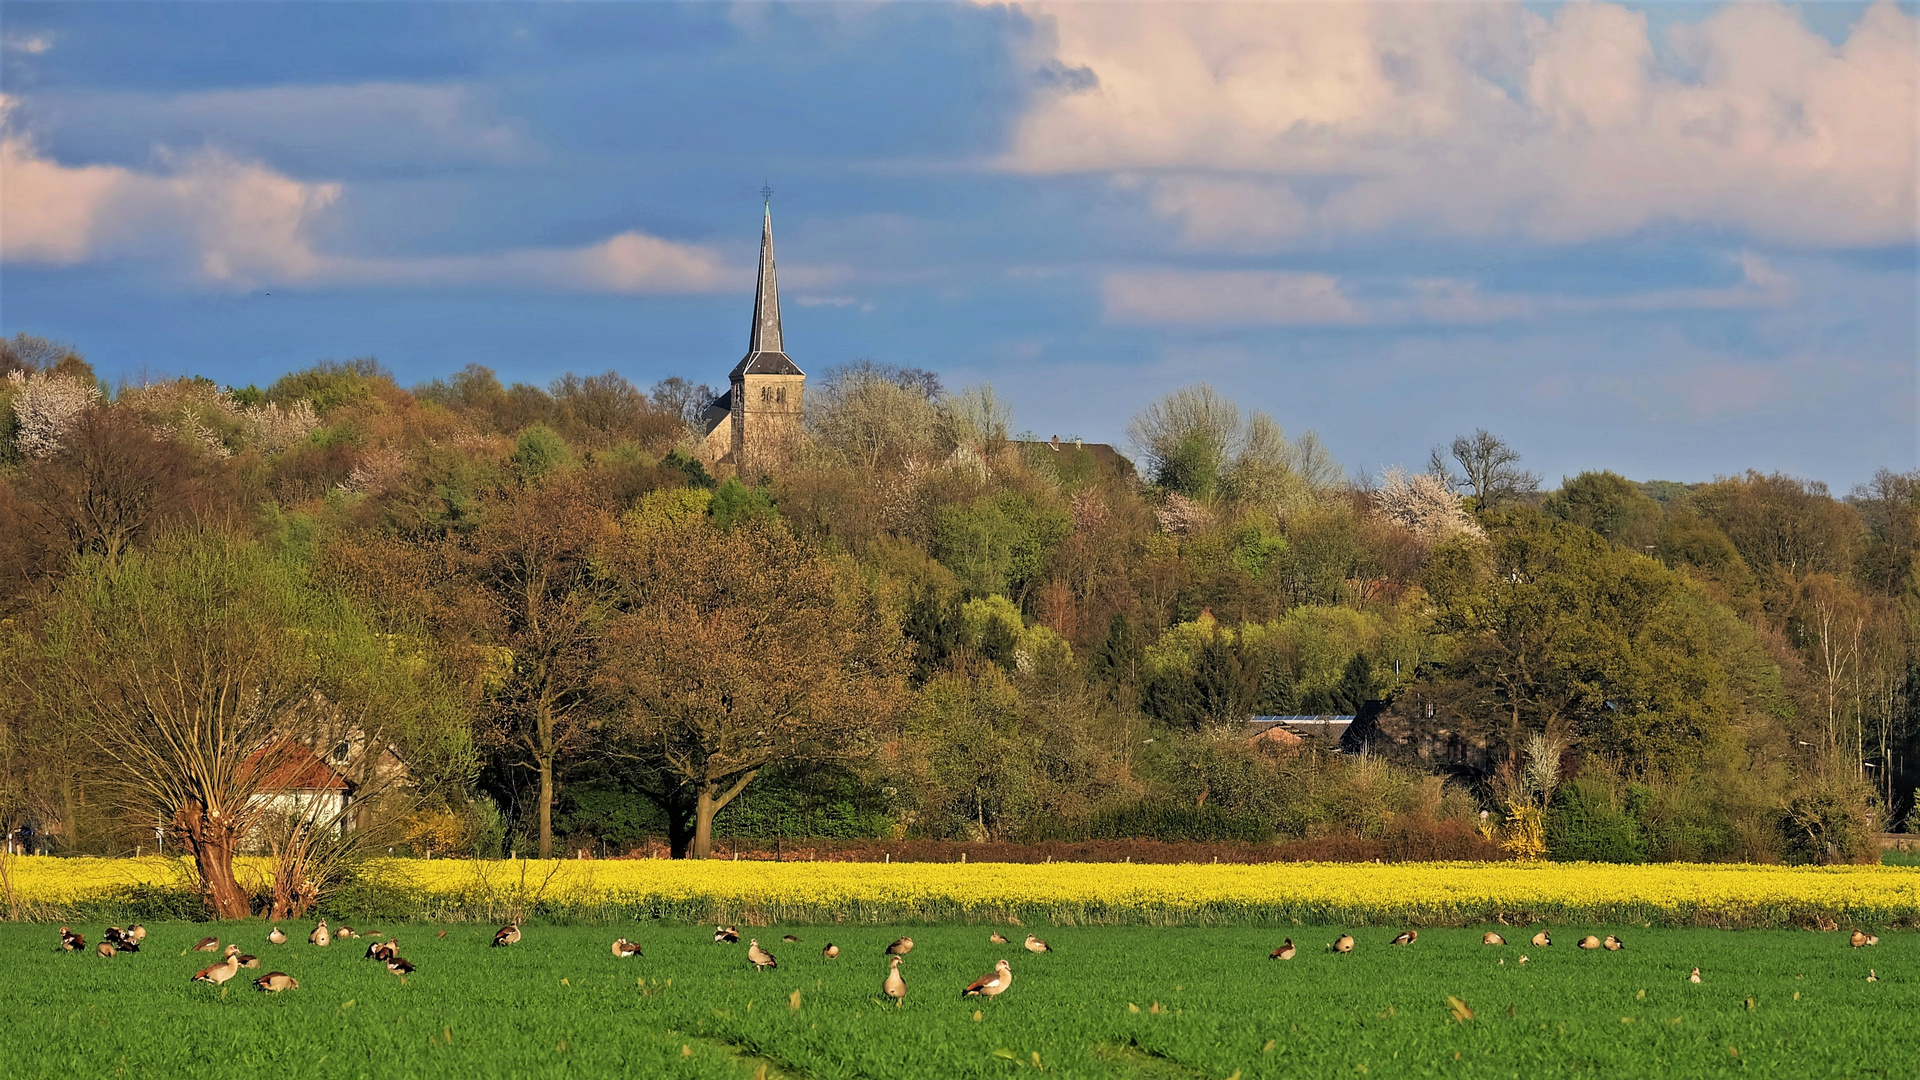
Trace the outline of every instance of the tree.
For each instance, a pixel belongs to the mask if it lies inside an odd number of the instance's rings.
[[[1478,429],[1471,435],[1454,438],[1449,449],[1450,455],[1461,471],[1458,475],[1451,474],[1438,447],[1433,451],[1430,462],[1431,472],[1448,479],[1455,489],[1470,491],[1475,499],[1477,509],[1484,510],[1530,495],[1538,490],[1539,478],[1519,467],[1520,454],[1502,440],[1483,429]]]
[[[197,466],[179,442],[155,437],[137,417],[118,407],[95,406],[79,412],[49,455],[23,469],[19,483],[22,523],[35,546],[60,555],[95,554],[111,565],[156,528],[197,508],[205,494]]]
[[[540,858],[550,858],[557,761],[566,753],[587,743],[586,722],[595,700],[594,657],[609,598],[591,565],[589,555],[598,534],[612,524],[578,473],[564,472],[502,494],[484,508],[481,523],[458,549],[467,580],[478,586],[488,614],[484,634],[511,658],[508,671],[491,697],[496,716],[491,739],[539,777],[537,841]]]
[[[1611,541],[1633,551],[1644,551],[1657,546],[1662,526],[1662,507],[1629,480],[1611,471],[1588,471],[1563,481],[1561,489],[1547,497],[1541,508],[1550,516],[1591,529]]]
[[[1481,536],[1483,531],[1467,514],[1459,498],[1443,481],[1429,473],[1411,475],[1396,467],[1387,469],[1382,475],[1379,487],[1372,494],[1373,506],[1386,518],[1424,541],[1431,543],[1458,535]]]
[[[769,765],[848,760],[870,753],[872,736],[890,725],[904,698],[907,656],[896,619],[858,581],[802,546],[780,523],[748,518],[723,531],[702,516],[622,529],[597,554],[618,594],[619,612],[609,623],[600,660],[600,687],[609,697],[609,741],[626,754],[645,759],[662,771],[665,791],[679,793],[677,803],[662,806],[669,812],[692,803],[691,857],[709,856],[714,816]]]
[[[885,465],[894,466],[916,457],[931,457],[942,425],[937,403],[941,394],[938,377],[929,372],[861,361],[830,371],[808,395],[808,429],[815,440],[842,459],[870,473]]]
[[[52,599],[35,645],[41,714],[66,717],[92,746],[103,779],[123,794],[127,811],[171,821],[194,855],[209,912],[217,919],[249,916],[249,896],[234,874],[233,859],[241,845],[271,823],[273,781],[317,750],[352,770],[357,751],[395,746],[402,736],[386,727],[393,716],[411,713],[410,679],[392,670],[397,662],[345,602],[310,585],[303,568],[250,542],[217,532],[177,532],[161,538],[148,553],[129,553],[115,565],[96,555],[85,559]],[[311,869],[297,856],[276,867],[276,895],[299,897]],[[308,807],[303,824],[308,831],[339,830],[345,821]]]

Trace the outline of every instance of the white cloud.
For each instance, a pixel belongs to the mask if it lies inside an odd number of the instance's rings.
[[[41,154],[30,138],[3,126],[12,101],[0,98],[0,256],[0,260],[65,265],[97,260],[134,259],[175,266],[185,262],[202,281],[246,288],[269,284],[380,284],[424,287],[487,284],[623,293],[709,291],[736,278],[711,249],[628,231],[584,247],[519,249],[463,256],[365,258],[320,251],[312,238],[323,217],[341,201],[345,190],[339,183],[302,181],[212,149],[185,156],[161,154],[162,171],[146,172],[108,165],[66,166]]]
[[[19,52],[35,56],[52,50],[54,42],[50,34],[43,33],[32,33],[18,34],[11,33],[0,36],[0,49],[11,52]]]
[[[1110,323],[1159,325],[1172,324],[1202,324],[1212,326],[1286,326],[1350,324],[1365,321],[1362,311],[1342,293],[1336,278],[1324,274],[1257,271],[1199,271],[1151,270],[1111,272],[1101,283],[1106,317]]]
[[[1643,14],[1609,3],[1565,3],[1547,17],[1511,4],[1041,4],[1035,9],[1051,36],[1035,63],[1086,74],[1079,89],[1039,95],[1020,123],[1002,165],[1034,173],[1107,172],[1143,190],[1152,208],[1177,221],[1194,244],[1250,250],[1404,224],[1455,235],[1515,234],[1568,243],[1672,223],[1736,230],[1757,238],[1839,247],[1911,242],[1920,228],[1916,199],[1917,20],[1885,0],[1867,10],[1838,47],[1810,31],[1793,9],[1773,3],[1731,3],[1670,38],[1688,72],[1661,67]]]
[[[1596,314],[1772,308],[1784,306],[1793,296],[1793,283],[1755,253],[1740,254],[1741,282],[1730,286],[1661,289],[1611,295],[1487,292],[1472,280],[1453,278],[1412,278],[1376,284],[1347,282],[1323,273],[1247,271],[1130,270],[1110,273],[1101,281],[1106,319],[1113,324],[1230,327],[1375,325],[1477,325]]]

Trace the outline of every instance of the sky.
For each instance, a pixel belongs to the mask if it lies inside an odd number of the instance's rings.
[[[951,389],[988,381],[1013,405],[1017,430],[1122,444],[1129,416],[1165,391],[1202,380],[1295,433],[1315,430],[1353,476],[1424,463],[1430,447],[1482,426],[1507,439],[1550,485],[1587,468],[1689,482],[1755,469],[1820,479],[1840,493],[1882,468],[1920,467],[1917,145],[1920,19],[1913,4],[1279,3],[904,4],[0,4],[0,329],[69,340],[110,380],[194,373],[242,386],[327,358],[376,357],[408,385],[481,363],[513,382],[616,370],[643,387],[672,374],[718,385],[746,349],[762,195],[770,184],[788,351],[813,376],[858,358],[937,370]]]

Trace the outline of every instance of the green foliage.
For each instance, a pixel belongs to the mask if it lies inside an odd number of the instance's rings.
[[[283,405],[302,399],[310,401],[322,417],[337,409],[364,401],[371,396],[375,382],[381,380],[391,381],[391,375],[372,358],[361,358],[349,362],[323,361],[306,370],[287,374],[275,381],[265,393],[266,400]]]
[[[1661,506],[1632,482],[1610,471],[1582,473],[1564,482],[1562,488],[1544,500],[1542,508],[1549,516],[1590,529],[1611,541],[1631,550],[1642,551],[1654,544],[1660,532],[1662,520]]]
[[[718,528],[727,529],[742,521],[772,522],[780,517],[765,486],[748,487],[740,483],[737,478],[730,477],[714,490],[707,510]]]
[[[1621,804],[1610,786],[1591,779],[1576,779],[1561,786],[1556,795],[1554,805],[1547,817],[1547,841],[1550,858],[1559,861],[1639,863],[1647,861],[1646,840],[1635,814]],[[1637,789],[1643,805],[1651,797],[1651,791],[1643,786]]]
[[[996,594],[1019,597],[1038,579],[1051,552],[1071,533],[1070,517],[1059,509],[1042,506],[1025,497],[1009,492],[996,497],[982,496],[965,505],[950,507],[940,512],[933,525],[932,554],[955,574],[970,597],[981,597]]]
[[[711,490],[717,486],[715,479],[710,475],[702,463],[675,449],[668,452],[663,459],[664,464],[677,470],[684,474],[690,486]]]
[[[571,453],[565,442],[554,431],[543,424],[535,424],[523,430],[509,459],[523,479],[537,479],[567,461]]]

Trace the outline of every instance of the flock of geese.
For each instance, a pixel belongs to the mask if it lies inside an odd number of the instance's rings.
[[[243,953],[237,942],[223,946],[217,937],[205,937],[192,946],[195,952],[222,952],[224,959],[195,973],[190,980],[222,986],[244,969],[260,969],[259,957]],[[900,972],[902,959],[914,949],[914,938],[905,935],[885,947],[888,966],[881,993],[897,1003],[905,1001],[908,988]],[[108,926],[95,951],[102,958],[137,952],[148,933],[142,924],[126,927]],[[370,941],[364,957],[381,962],[387,970],[403,980],[417,968],[399,954],[398,938],[388,935],[383,942],[377,934]],[[1008,960],[1000,959],[992,971],[971,982],[960,996],[995,998],[1010,988],[1014,977]],[[353,940],[362,936],[347,924],[331,930],[323,918],[308,935],[310,945],[327,948],[334,940]],[[297,980],[282,971],[270,971],[252,980],[258,991],[273,993],[300,988]],[[758,971],[778,969],[778,959],[755,938],[748,939],[747,960]],[[1611,933],[1603,938],[1588,934],[1577,941],[1582,950],[1622,951],[1626,942]],[[493,936],[492,947],[509,947],[522,941],[518,922],[501,927]],[[59,930],[61,949],[70,952],[85,951],[86,939],[64,925]],[[615,958],[642,957],[643,947],[620,936],[610,945]],[[735,926],[716,926],[712,939],[715,944],[738,945],[741,936]],[[1325,948],[1336,954],[1353,953],[1357,941],[1351,933],[1343,933]],[[1291,961],[1299,952],[1290,936],[1268,956],[1270,960]],[[1848,940],[1853,949],[1879,944],[1879,937],[1855,929]],[[1049,943],[1028,933],[1021,947],[1034,954],[1053,952]],[[1407,930],[1390,939],[1389,946],[1411,946],[1420,938],[1418,930]],[[1551,933],[1543,929],[1530,938],[1533,948],[1552,947]],[[1482,936],[1483,946],[1506,946],[1507,938],[1490,930]],[[273,946],[287,943],[289,937],[275,924],[266,938]],[[841,956],[841,948],[829,941],[820,952],[829,962]],[[991,945],[1009,945],[1011,940],[996,930],[989,935]],[[1687,977],[1691,983],[1702,983],[1701,969],[1696,965]],[[1877,972],[1870,968],[1865,981],[1878,982]],[[790,934],[781,940],[796,945],[800,939]],[[1529,957],[1523,952],[1516,962],[1527,965]]]
[[[904,936],[889,944],[883,952],[889,959],[888,972],[882,984],[882,993],[897,1003],[905,1001],[907,986],[900,972],[901,960],[916,947],[912,936]],[[975,980],[962,990],[961,996],[994,998],[1010,988],[1013,977],[1009,961],[1001,958],[992,971]],[[778,969],[778,959],[753,937],[748,942],[747,959],[757,971]],[[736,945],[741,938],[736,927],[716,926],[712,939],[715,944]],[[1022,944],[1028,952],[1038,954],[1053,952],[1049,943],[1029,933]],[[613,952],[616,957],[640,955],[640,947],[621,938],[614,943]],[[831,962],[842,954],[839,946],[829,941],[821,950],[822,958]],[[990,944],[1009,945],[1009,939],[995,930],[990,935]],[[782,942],[797,944],[799,939],[791,934],[783,936]]]

